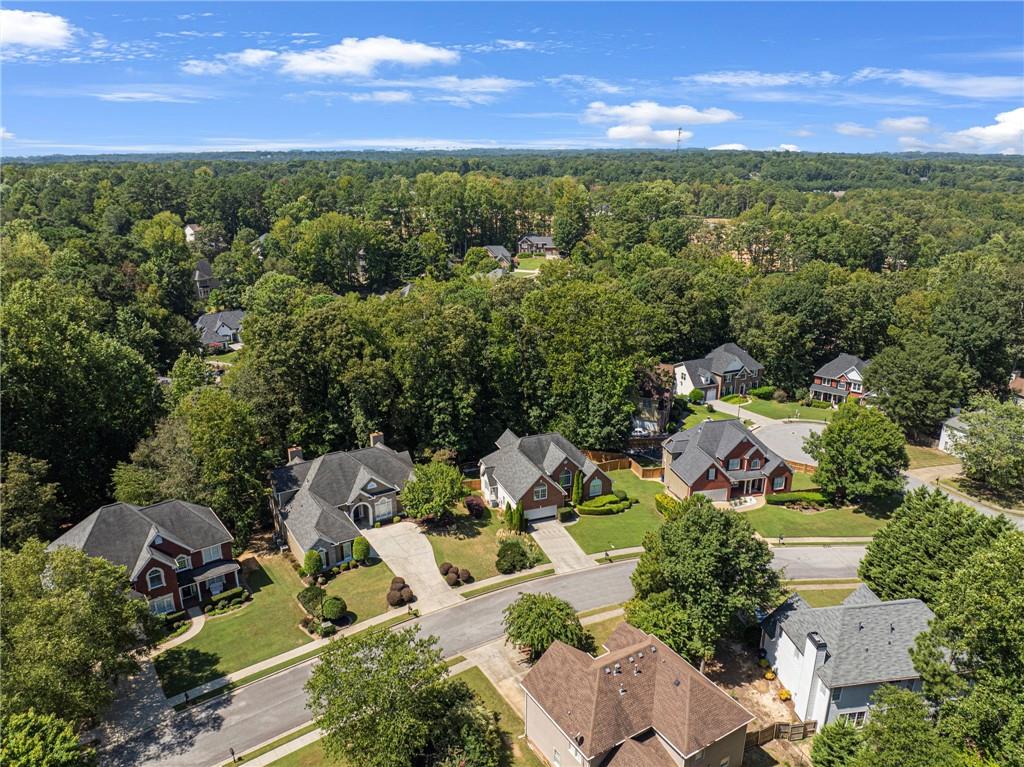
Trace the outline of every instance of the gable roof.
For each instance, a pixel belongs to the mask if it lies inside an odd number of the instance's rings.
[[[811,608],[802,600],[789,599],[766,618],[766,626],[775,621],[802,654],[808,634],[816,633],[826,642],[826,661],[815,673],[830,688],[915,678],[919,676],[911,660],[910,651],[918,634],[926,629],[934,613],[919,599],[908,599],[883,602],[867,586],[861,585],[837,607]]]
[[[696,386],[700,387],[714,383],[711,374],[722,377],[727,373],[735,373],[745,368],[753,374],[763,370],[763,366],[738,345],[730,342],[720,345],[708,353],[705,357],[676,363],[673,367],[683,367],[686,371],[689,378]]]
[[[202,344],[221,343],[232,341],[230,337],[219,334],[218,329],[222,324],[237,334],[240,330],[245,314],[244,310],[229,310],[231,311],[212,312],[201,315],[193,325],[200,331]]]
[[[542,477],[548,477],[566,457],[579,469],[583,471],[585,480],[589,479],[599,468],[560,433],[555,432],[519,437],[506,428],[496,442],[498,449],[480,460],[481,474],[492,477],[514,498],[518,500]],[[566,492],[555,483],[561,493]]]
[[[654,756],[661,744],[642,737],[627,746],[628,741],[653,729],[684,757],[701,750],[754,720],[751,714],[657,638],[624,623],[615,629],[607,643],[608,653],[596,658],[556,640],[522,681],[523,687],[588,758],[597,757],[622,744],[610,762],[618,765],[661,764],[656,761],[641,761],[642,755]]]
[[[513,258],[509,251],[503,245],[485,245],[484,248],[489,254],[493,258],[499,261],[512,262]]]
[[[197,260],[194,271],[193,279],[198,282],[203,281],[213,280],[212,266],[207,258],[201,258]]]
[[[413,463],[408,452],[396,452],[382,443],[372,447],[346,452],[340,451],[326,454],[311,460],[294,462],[273,471],[271,475],[272,488],[276,494],[296,492],[281,508],[282,520],[303,548],[310,549],[320,540],[335,544],[359,537],[358,529],[344,510],[361,498],[401,490],[413,474]]]
[[[705,473],[710,466],[714,466],[727,477],[736,480],[771,474],[778,467],[785,464],[782,458],[771,450],[737,419],[708,420],[688,429],[672,435],[662,443],[663,449],[668,451],[674,457],[669,468],[689,486]],[[731,471],[727,469],[726,457],[745,441],[765,455],[765,460],[760,469],[745,471]]]
[[[150,506],[142,507],[124,503],[114,503],[102,507],[49,544],[48,550],[66,547],[78,549],[91,556],[103,558],[115,564],[127,567],[131,576],[152,557],[173,565],[173,559],[150,546],[154,536],[161,535],[193,551],[233,541],[231,535],[211,508],[178,500],[167,500]]]
[[[553,237],[549,236],[544,236],[532,234],[528,234],[520,238],[519,242],[527,241],[534,245],[542,247],[554,247]]]
[[[868,363],[857,356],[843,353],[817,370],[814,375],[819,377],[835,379],[854,368],[861,375]]]

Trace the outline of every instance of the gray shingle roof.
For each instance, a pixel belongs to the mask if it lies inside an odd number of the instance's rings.
[[[775,621],[802,653],[808,633],[815,632],[826,642],[826,660],[816,673],[829,688],[917,678],[919,674],[914,668],[909,654],[917,635],[926,629],[934,614],[921,600],[908,599],[883,602],[866,586],[862,585],[837,607],[811,608],[803,600],[790,598],[766,618],[766,622]]]
[[[854,355],[844,353],[839,355],[833,360],[827,363],[817,370],[814,375],[825,378],[837,378],[851,369],[855,369],[861,374],[868,363]]]
[[[727,372],[733,372],[743,367],[755,374],[764,367],[738,345],[730,342],[721,345],[710,352],[704,359],[710,363],[709,367],[714,373],[721,375]]]
[[[200,331],[202,344],[217,343],[229,343],[233,341],[231,337],[219,334],[217,330],[222,324],[236,333],[240,332],[245,313],[242,309],[202,314],[193,324]]]
[[[552,236],[545,236],[530,234],[523,236],[520,241],[525,240],[536,246],[545,247],[554,247]]]
[[[726,476],[736,481],[769,475],[784,462],[780,456],[772,451],[737,419],[705,421],[687,430],[678,432],[665,440],[661,445],[674,457],[669,469],[689,485],[699,478],[713,465]],[[765,461],[759,470],[729,471],[725,462],[726,456],[745,440],[765,455]]]
[[[484,247],[492,258],[500,262],[512,263],[513,257],[505,247],[501,245],[487,245],[482,247]]]
[[[413,463],[408,452],[397,452],[382,444],[372,447],[346,452],[329,453],[309,461],[296,462],[274,470],[271,475],[273,490],[278,494],[296,491],[294,496],[281,508],[281,519],[305,550],[314,547],[319,540],[334,544],[352,540],[360,535],[359,530],[345,511],[361,496],[372,496],[401,490],[413,474]]]
[[[148,546],[154,535],[159,534],[179,543],[193,551],[232,541],[232,536],[210,508],[177,500],[168,500],[145,508],[123,503],[116,503],[102,507],[48,545],[49,550],[64,547],[76,548],[91,556],[101,557],[115,564],[126,566],[131,574],[150,557],[167,558]]]
[[[500,448],[480,460],[481,474],[494,477],[503,488],[516,499],[520,498],[543,476],[548,476],[566,458],[583,471],[585,480],[589,479],[598,467],[561,434],[555,432],[519,437],[507,429],[495,443]]]

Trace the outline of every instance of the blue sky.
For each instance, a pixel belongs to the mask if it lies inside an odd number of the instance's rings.
[[[521,147],[525,148],[656,147],[696,147],[868,152],[914,149],[1004,153],[1024,152],[1024,3],[563,4],[473,3],[6,3],[1,12],[3,151],[5,155],[253,149]]]

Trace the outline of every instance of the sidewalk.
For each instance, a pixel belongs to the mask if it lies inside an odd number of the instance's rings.
[[[833,545],[863,545],[871,542],[873,538],[869,536],[853,537],[784,537],[780,543],[778,538],[767,538],[755,532],[756,537],[767,542],[771,548],[791,546],[814,545],[824,546]]]
[[[267,767],[286,756],[304,747],[321,739],[325,733],[319,729],[315,729],[286,743],[249,761],[245,761],[246,767]],[[249,751],[259,750],[265,746],[258,746]],[[285,733],[282,737],[286,737],[290,733]],[[237,755],[244,758],[244,753]],[[307,726],[302,724],[298,729]]]
[[[597,566],[596,562],[591,559],[581,548],[558,520],[535,521],[531,523],[533,538],[551,561],[557,574],[566,573]]]

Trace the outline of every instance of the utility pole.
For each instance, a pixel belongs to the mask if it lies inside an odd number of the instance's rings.
[[[680,150],[681,140],[682,129],[680,126],[677,130],[676,150],[677,154]]]

